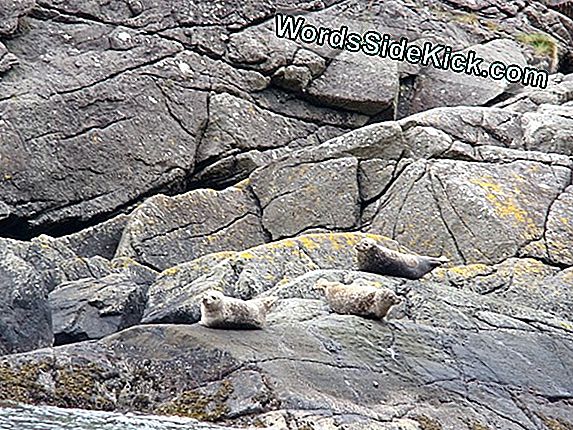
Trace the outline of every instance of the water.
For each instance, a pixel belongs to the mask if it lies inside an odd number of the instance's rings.
[[[175,417],[166,417],[147,415],[141,415],[74,409],[68,409],[46,406],[16,405],[5,407],[0,407],[0,430],[180,430],[184,429],[211,430],[228,430],[232,428],[210,424],[206,424],[190,419]]]

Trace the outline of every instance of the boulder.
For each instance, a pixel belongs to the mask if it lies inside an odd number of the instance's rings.
[[[147,200],[132,213],[126,226],[116,253],[116,257],[130,257],[141,263],[162,270],[180,263],[192,260],[208,253],[227,250],[236,250],[266,242],[267,237],[260,220],[260,210],[257,202],[248,189],[241,187],[231,187],[223,191],[208,189],[197,190],[173,197],[158,195]]]
[[[0,301],[0,354],[3,355],[27,351],[52,345],[53,339],[52,326],[50,308],[47,300],[48,288],[41,275],[32,264],[20,257],[14,249],[16,244],[11,243],[4,239],[0,244],[0,289],[2,293]]]
[[[72,234],[58,238],[58,240],[64,244],[79,256],[88,258],[98,256],[111,260],[114,256],[120,241],[124,229],[128,222],[129,218],[126,214],[121,214],[106,221]]]
[[[49,294],[49,304],[52,311],[52,319],[54,336],[56,345],[77,342],[89,339],[98,339],[139,323],[141,319],[147,298],[147,288],[155,278],[155,273],[146,267],[127,263],[129,268],[100,278],[84,279],[61,284]]]

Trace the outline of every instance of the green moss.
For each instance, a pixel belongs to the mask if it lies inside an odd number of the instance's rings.
[[[214,422],[222,419],[229,411],[226,402],[234,389],[230,381],[226,380],[221,383],[218,390],[213,394],[205,394],[195,390],[185,391],[175,399],[156,408],[155,412],[159,414],[171,415],[175,415],[193,418],[202,421],[209,421]]]
[[[538,55],[550,56],[552,58],[557,56],[558,48],[557,43],[554,38],[546,34],[542,33],[533,33],[527,34],[523,33],[517,36],[517,40],[523,43],[532,47]]]
[[[413,419],[419,423],[420,425],[420,429],[423,430],[442,430],[442,425],[436,420],[425,415],[419,415],[413,418]]]

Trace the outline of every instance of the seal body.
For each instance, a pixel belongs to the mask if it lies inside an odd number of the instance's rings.
[[[258,299],[244,300],[226,296],[219,291],[211,290],[203,295],[201,302],[201,315],[200,324],[210,328],[233,329],[261,329],[265,326],[266,316],[268,312],[276,300],[276,297],[267,297]]]
[[[350,314],[375,319],[383,319],[387,314],[391,306],[400,303],[400,298],[391,290],[387,288],[378,288],[373,286],[350,284],[352,285],[345,285],[340,283],[327,281],[321,278],[317,283],[317,286],[324,291],[326,300],[331,310],[336,313],[341,314]]]
[[[386,275],[410,279],[419,279],[437,267],[449,261],[446,257],[434,257],[403,253],[391,250],[378,244],[373,240],[369,238],[364,238],[356,246],[358,266],[360,270],[381,275]]]

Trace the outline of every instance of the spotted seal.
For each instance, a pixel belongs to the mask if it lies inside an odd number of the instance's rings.
[[[220,292],[215,290],[209,290],[203,294],[201,301],[201,318],[199,322],[201,325],[212,328],[231,329],[262,329],[265,325],[266,319],[266,315],[277,299],[276,297],[266,297],[258,299],[247,300],[243,300],[227,296]]]
[[[434,257],[409,254],[391,250],[378,244],[377,242],[369,238],[363,238],[355,247],[357,255],[358,266],[361,271],[410,279],[418,279],[430,272],[435,268],[449,261],[446,257]]]

